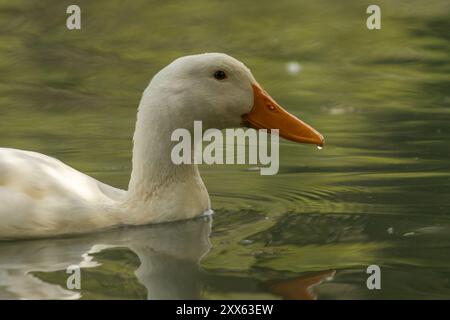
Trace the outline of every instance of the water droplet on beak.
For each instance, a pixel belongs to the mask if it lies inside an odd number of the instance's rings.
[[[317,149],[322,150],[323,148],[323,146],[317,145]]]

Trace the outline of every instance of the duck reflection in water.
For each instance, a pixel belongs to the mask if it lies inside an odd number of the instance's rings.
[[[201,299],[205,288],[218,292],[233,291],[237,293],[266,291],[275,298],[300,299],[313,299],[317,297],[312,292],[312,287],[330,276],[330,272],[309,275],[286,280],[265,282],[257,279],[239,276],[214,274],[201,269],[200,261],[209,251],[211,247],[210,237],[212,217],[204,217],[193,220],[143,227],[136,227],[116,230],[99,234],[86,235],[81,237],[8,242],[0,243],[0,299],[51,299],[114,298],[181,299]],[[70,290],[66,288],[66,280],[71,275],[65,272],[70,265],[78,265],[81,269],[81,290]],[[103,263],[102,256],[105,252],[109,252],[109,262],[121,266],[115,269]],[[92,272],[98,268],[106,268],[102,274]],[[116,258],[121,251],[129,254],[125,257]],[[123,272],[131,269],[131,277],[127,277]],[[129,260],[138,261],[134,266]],[[137,259],[130,259],[134,254]]]
[[[209,239],[211,228],[211,217],[203,217],[195,220],[157,225],[146,227],[136,227],[72,238],[9,242],[0,243],[0,299],[15,299],[19,298],[32,299],[77,299],[83,297],[85,274],[92,268],[101,266],[95,259],[96,255],[110,249],[127,249],[136,254],[140,264],[134,272],[137,282],[146,288],[148,299],[192,299],[199,298],[201,282],[200,278],[199,261],[209,250],[211,246]],[[81,291],[65,289],[66,279],[71,275],[66,273],[66,268],[72,265],[78,265],[81,269]],[[58,284],[51,284],[41,280],[42,276],[37,275],[56,273],[60,274]],[[101,283],[104,288],[96,288],[102,291],[106,291],[105,298],[111,298],[108,294],[108,283]],[[122,275],[118,274],[112,279],[119,282],[123,280]],[[121,265],[127,261],[119,261]],[[124,296],[116,298],[128,298]]]

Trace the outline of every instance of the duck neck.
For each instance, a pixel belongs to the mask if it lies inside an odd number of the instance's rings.
[[[159,108],[159,106],[152,106],[150,100],[144,96],[139,107],[134,137],[132,165],[132,169],[127,198],[135,201],[149,199],[161,189],[166,189],[170,184],[177,185],[181,180],[185,184],[186,181],[195,180],[202,181],[196,164],[182,164],[178,165],[174,164],[171,158],[171,153],[172,149],[177,142],[171,141],[171,135],[174,129],[173,115],[170,114],[170,108]]]

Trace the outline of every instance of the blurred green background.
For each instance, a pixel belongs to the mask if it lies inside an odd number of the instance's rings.
[[[67,1],[0,1],[0,146],[36,151],[56,157],[79,170],[114,186],[126,188],[131,168],[131,147],[137,106],[143,90],[156,72],[179,56],[207,52],[225,52],[244,62],[267,91],[284,107],[318,129],[326,137],[326,147],[320,151],[310,146],[281,141],[280,172],[275,176],[261,176],[248,166],[202,166],[201,171],[216,213],[212,219],[211,250],[205,250],[199,265],[194,261],[184,268],[195,298],[351,298],[366,299],[389,298],[450,299],[450,113],[449,2],[445,0],[419,1],[309,1],[303,0],[225,1],[207,0],[185,1],[76,1],[81,8],[82,29],[69,31],[65,26]],[[142,286],[134,273],[145,265],[125,239],[121,248],[111,248],[93,255],[99,264],[82,269],[90,283],[81,292],[80,298],[151,298],[148,286]],[[55,271],[44,268],[47,255],[39,258],[42,264],[10,263],[38,243],[0,244],[1,297],[29,297],[29,291],[15,292],[6,275],[18,270],[24,271],[23,281],[35,277],[48,284],[64,286],[67,275],[62,263]],[[367,290],[365,268],[370,264],[380,265],[382,270],[382,290]],[[371,3],[381,6],[382,30],[368,30],[366,9]],[[165,266],[186,260],[175,251],[167,253],[172,259],[164,260]],[[65,249],[82,240],[57,242]],[[90,244],[110,241],[99,235]],[[163,237],[175,237],[169,226]],[[305,294],[312,285],[315,295]],[[152,277],[156,283],[166,275]]]

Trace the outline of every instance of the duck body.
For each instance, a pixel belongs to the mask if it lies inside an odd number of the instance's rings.
[[[120,221],[116,208],[125,195],[125,191],[108,186],[68,166],[57,159],[35,152],[4,148],[0,148],[0,238],[6,239],[21,237],[41,237],[49,234],[56,235],[80,232],[88,232],[98,228],[105,228],[115,225]]]
[[[183,57],[174,61],[155,75],[143,93],[139,106],[133,142],[132,170],[128,190],[123,190],[112,187],[76,170],[56,159],[39,153],[6,148],[0,148],[0,240],[11,239],[47,237],[90,232],[125,225],[139,225],[188,219],[211,212],[210,199],[196,164],[175,164],[171,159],[171,152],[176,142],[172,141],[171,135],[175,129],[182,128],[193,132],[194,121],[202,121],[204,130],[211,128],[221,129],[238,127],[242,125],[255,128],[280,129],[280,136],[297,142],[323,144],[323,138],[319,133],[283,109],[259,86],[248,69],[239,61],[225,54],[210,53]]]
[[[141,189],[140,198],[130,197],[127,191],[107,185],[73,168],[54,158],[35,152],[0,147],[0,239],[4,240],[22,238],[37,238],[90,232],[125,225],[138,225],[188,219],[209,212],[210,204],[206,189],[199,175],[180,181],[168,181],[149,193]],[[174,192],[185,197],[173,197]]]

